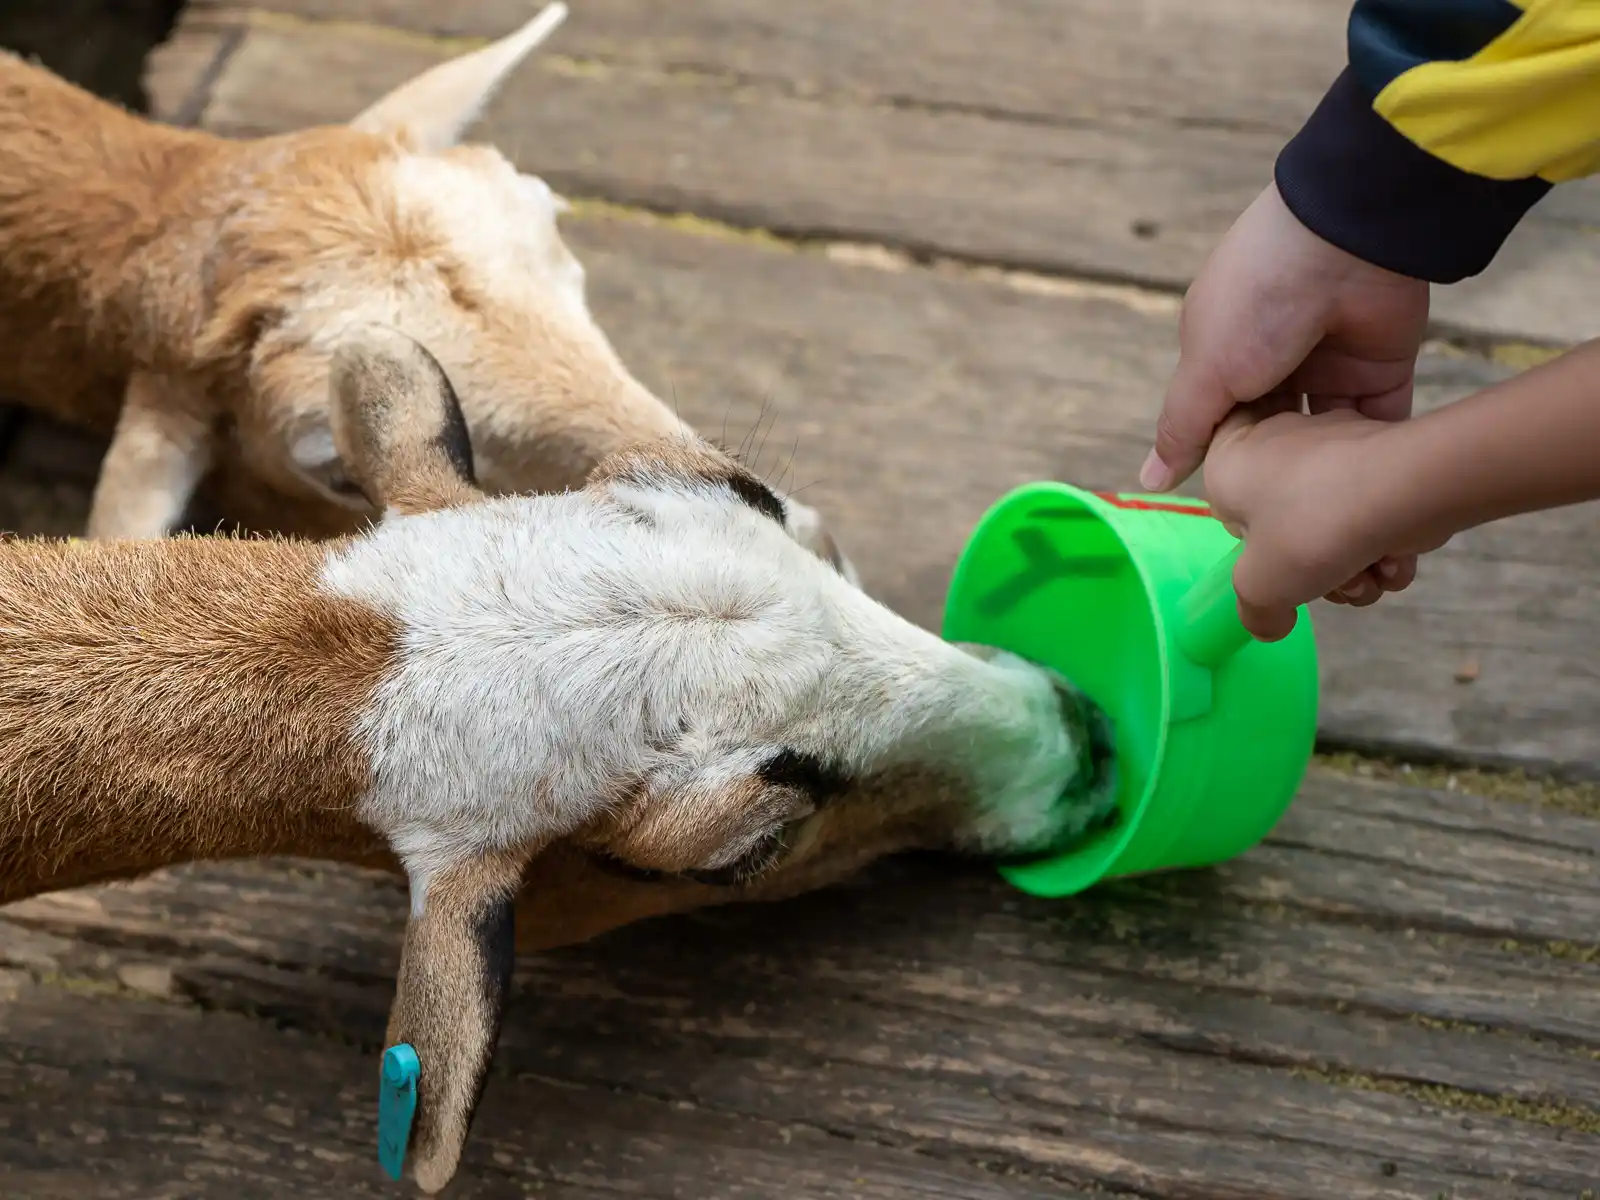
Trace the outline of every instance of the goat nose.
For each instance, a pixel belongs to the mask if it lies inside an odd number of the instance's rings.
[[[1053,682],[1062,719],[1075,744],[1079,746],[1080,768],[1073,790],[1099,795],[1113,786],[1116,777],[1117,761],[1114,726],[1108,714],[1080,690],[1063,680],[1055,678]],[[1114,821],[1116,813],[1113,809],[1107,816]]]

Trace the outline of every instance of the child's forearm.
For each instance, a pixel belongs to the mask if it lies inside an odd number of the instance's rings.
[[[1461,531],[1504,517],[1600,498],[1600,343],[1598,339],[1550,362],[1437,411],[1396,426],[1378,442],[1371,465],[1380,498],[1374,517],[1387,543],[1400,550],[1412,545],[1434,545]]]

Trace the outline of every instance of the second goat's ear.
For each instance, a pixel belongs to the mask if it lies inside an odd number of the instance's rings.
[[[526,855],[490,855],[436,872],[421,891],[413,879],[412,915],[406,929],[396,993],[384,1045],[412,1047],[420,1066],[415,1119],[408,1148],[412,1174],[421,1189],[432,1194],[443,1188],[454,1175],[488,1076],[511,978],[514,949],[514,902]]]
[[[486,46],[441,63],[406,82],[368,108],[351,122],[353,129],[393,135],[428,153],[452,146],[483,111],[510,73],[563,22],[568,12],[565,3],[553,3],[514,32]]]
[[[483,498],[476,482],[469,433],[454,390],[440,364],[421,344],[392,328],[373,325],[356,329],[335,352],[330,373],[330,397],[334,448],[349,480],[375,506],[387,511],[414,513],[459,505]]]

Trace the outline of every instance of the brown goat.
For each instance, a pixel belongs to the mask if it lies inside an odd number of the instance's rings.
[[[1026,852],[1078,835],[1112,808],[1111,752],[1101,718],[1065,684],[1005,654],[954,647],[880,606],[794,538],[782,499],[728,457],[682,433],[606,457],[583,488],[556,495],[490,498],[476,486],[472,445],[446,371],[421,345],[391,328],[350,329],[331,355],[331,434],[352,481],[383,515],[367,532],[328,542],[216,538],[0,543],[0,902],[200,859],[287,854],[398,868],[410,881],[411,910],[387,1041],[412,1043],[423,1061],[411,1161],[419,1184],[436,1191],[452,1177],[488,1067],[507,983],[519,892],[531,942],[549,944],[650,912],[791,890],[842,874],[870,855],[915,844]]]
[[[375,514],[336,449],[326,399],[331,349],[351,327],[379,321],[420,340],[445,367],[460,393],[485,490],[497,494],[577,488],[603,456],[632,443],[686,432],[683,423],[627,370],[587,309],[583,269],[557,231],[562,200],[491,148],[456,144],[508,74],[563,21],[567,7],[553,3],[516,32],[417,76],[345,125],[244,141],[168,127],[132,115],[0,51],[0,393],[70,423],[112,435],[88,520],[90,537],[162,537],[181,523],[202,483],[279,532],[323,537],[352,532]],[[814,511],[789,500],[786,517],[801,541],[854,577]]]

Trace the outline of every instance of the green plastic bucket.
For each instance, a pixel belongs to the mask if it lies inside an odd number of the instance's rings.
[[[1304,609],[1290,637],[1275,643],[1256,642],[1240,623],[1230,575],[1241,546],[1202,502],[1180,498],[1092,493],[1057,482],[1037,482],[1006,495],[982,518],[958,562],[946,606],[943,637],[1004,649],[1057,671],[1103,708],[1115,725],[1119,819],[1104,832],[1064,853],[1004,866],[1001,871],[1014,886],[1039,896],[1070,896],[1112,877],[1213,865],[1249,850],[1269,833],[1294,798],[1313,753],[1318,709],[1318,671],[1313,630]]]

